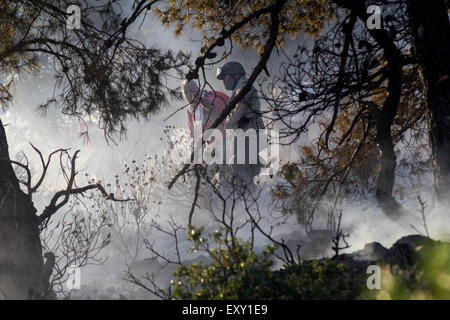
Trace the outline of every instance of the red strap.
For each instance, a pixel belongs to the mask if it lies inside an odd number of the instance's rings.
[[[214,95],[213,100],[213,101],[218,98],[219,99],[223,102],[223,106],[215,104],[216,107],[220,107],[219,108],[222,113],[223,110],[226,106],[229,100],[229,97],[225,94],[221,92],[217,91],[210,91],[209,93],[212,95]]]
[[[187,119],[188,123],[189,130],[192,135],[193,130],[193,126],[195,119],[195,114],[190,112],[188,107],[186,110]]]

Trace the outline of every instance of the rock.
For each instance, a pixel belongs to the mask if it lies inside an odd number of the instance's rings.
[[[402,268],[406,268],[414,265],[419,257],[419,250],[425,246],[432,246],[438,244],[438,242],[427,237],[419,235],[408,235],[410,236],[403,237],[394,243],[390,249],[384,260],[392,265],[397,265]]]
[[[405,245],[411,249],[412,250],[416,251],[417,247],[427,245],[432,245],[438,241],[436,241],[431,239],[427,237],[420,235],[410,235],[401,238],[394,243],[393,247],[400,245]]]
[[[436,241],[422,235],[410,235],[401,238],[388,249],[377,242],[367,243],[363,249],[347,254],[341,254],[331,259],[344,266],[344,276],[350,283],[364,285],[367,278],[367,267],[374,264],[395,267],[413,272],[416,268],[419,261],[427,261],[426,253],[432,255],[433,250],[426,250],[437,245],[444,244],[450,245],[445,242]],[[125,280],[121,277],[93,281],[89,286],[82,285],[80,292],[74,292],[73,299],[156,299],[157,297],[145,290]],[[307,261],[316,261],[320,264],[329,262],[324,258],[306,257],[304,255],[317,255],[319,251],[331,248],[331,234],[318,229],[318,232],[310,233],[307,238],[286,241],[286,245],[291,249],[294,255],[298,244],[301,244],[300,257]],[[141,276],[154,271],[159,284],[167,289],[169,283],[177,266],[173,265],[166,266],[156,259],[146,259],[133,263],[132,270],[138,273],[137,276]],[[208,257],[201,254],[190,260],[183,260],[186,265],[203,262],[208,264]],[[282,277],[286,274],[283,268],[274,272],[275,277]],[[290,239],[282,234],[282,238]]]
[[[379,243],[377,242],[371,242],[373,243],[366,244],[364,248],[361,250],[355,252],[350,256],[356,260],[363,261],[376,261],[381,260],[386,256],[389,251],[388,249],[387,249]]]
[[[377,242],[366,244],[363,249],[349,254],[342,254],[335,258],[334,259],[347,266],[356,267],[363,267],[372,264],[387,264],[391,266],[395,265],[403,269],[413,266],[419,259],[420,250],[424,247],[434,246],[442,242],[433,240],[427,237],[419,235],[409,235],[402,238],[395,242],[390,249],[387,249]]]

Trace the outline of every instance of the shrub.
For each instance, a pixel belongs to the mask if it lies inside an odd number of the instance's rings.
[[[192,252],[204,251],[208,254],[209,262],[201,262],[179,267],[174,274],[175,278],[171,283],[171,299],[178,299],[309,299],[351,299],[357,297],[359,292],[360,282],[354,280],[342,265],[326,258],[321,261],[305,261],[297,263],[292,263],[277,271],[273,271],[274,254],[275,246],[267,246],[261,254],[255,253],[251,242],[232,237],[230,233],[223,229],[217,231],[206,238],[202,237],[202,229],[190,229],[189,240],[193,243]]]

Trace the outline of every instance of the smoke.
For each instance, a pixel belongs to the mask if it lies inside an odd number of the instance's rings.
[[[18,156],[24,151],[29,158],[34,173],[40,175],[39,158],[33,152],[29,142],[41,150],[44,156],[59,148],[69,148],[73,151],[81,150],[77,164],[80,177],[87,175],[105,181],[113,181],[115,175],[123,172],[123,164],[145,159],[148,154],[164,155],[167,150],[163,131],[168,125],[176,127],[187,127],[184,110],[173,115],[168,120],[164,121],[173,111],[183,106],[184,102],[174,101],[171,106],[149,121],[132,120],[127,123],[128,131],[126,136],[112,144],[108,144],[102,132],[97,126],[95,119],[86,119],[91,139],[86,143],[80,137],[80,132],[85,129],[77,120],[63,115],[59,110],[49,110],[45,116],[36,112],[36,106],[51,97],[54,89],[54,81],[52,73],[47,69],[40,73],[23,75],[14,90],[14,100],[10,108],[2,114],[2,121],[6,126],[11,158]],[[428,205],[426,212],[426,222],[432,238],[443,239],[449,236],[449,227],[441,222],[448,220],[448,208],[439,208],[433,204],[430,186],[432,182],[429,175],[428,180],[422,181],[422,190],[411,192],[410,196],[404,199],[404,205],[411,211],[411,216],[397,222],[392,221],[381,212],[373,198],[364,203],[347,203],[342,206],[343,216],[342,229],[350,234],[348,241],[352,246],[347,251],[361,249],[366,243],[377,241],[388,247],[401,236],[417,232],[413,227],[424,233],[423,220],[416,198],[419,193]],[[155,45],[175,51],[179,49],[196,57],[200,52],[201,34],[187,28],[181,39],[174,39],[171,29],[164,29],[152,16],[132,32],[140,40],[150,46]],[[272,205],[271,190],[277,182],[275,178],[266,182],[259,204],[264,216],[260,226],[267,231],[274,225],[273,235],[276,239],[293,240],[304,240],[306,236],[304,228],[295,222],[295,217],[288,218],[287,223],[279,223],[279,220],[271,218],[267,211]],[[188,193],[185,198],[162,191],[174,170],[166,168],[162,162],[159,191],[152,195],[165,200],[151,216],[166,221],[170,216],[180,223],[186,224],[188,211],[190,207]],[[82,282],[86,284],[98,279],[104,279],[122,274],[127,266],[117,251],[111,247],[107,247],[102,254],[109,258],[105,264],[82,269]],[[50,169],[46,180],[39,193],[33,199],[38,212],[42,212],[54,192],[63,188],[65,182],[56,163]],[[242,52],[236,47],[228,60],[239,60],[249,74],[259,56],[253,51]],[[214,231],[217,227],[207,210],[196,210],[194,224],[205,226],[205,233]],[[157,241],[158,249],[164,252],[173,250],[173,242],[169,237],[149,235],[149,240]],[[283,57],[274,51],[268,65],[269,76],[276,75]],[[207,78],[216,90],[225,92],[222,83],[215,79],[215,69],[206,70]],[[300,37],[294,41],[288,41],[285,51],[288,56],[300,44],[304,44],[307,40]],[[269,241],[259,233],[255,241],[257,249],[261,250]],[[180,244],[180,251],[185,253],[190,244],[186,241],[182,240]],[[310,132],[306,139],[312,141],[318,132]],[[250,232],[248,228],[244,228],[241,234],[245,238]],[[317,229],[325,227],[319,217]],[[168,84],[174,88],[179,85],[175,80]],[[181,239],[186,239],[186,231],[180,234]],[[139,259],[146,258],[144,253]]]

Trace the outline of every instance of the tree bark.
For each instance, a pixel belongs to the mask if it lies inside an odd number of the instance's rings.
[[[424,95],[426,99],[428,111],[428,126],[434,177],[434,187],[437,200],[442,204],[446,205],[450,204],[450,78],[450,29],[446,0],[425,1],[421,0],[406,0],[409,23],[413,37],[415,53],[418,59],[424,84]]]
[[[376,187],[376,197],[379,205],[385,214],[395,220],[401,217],[403,213],[403,208],[393,196],[393,191],[395,180],[396,158],[391,130],[397,111],[401,93],[401,68],[394,59],[388,60],[389,68],[389,74],[388,95],[381,109],[378,113],[377,117],[375,142],[376,142],[380,153],[379,160],[379,166]]]
[[[39,233],[39,224],[35,209],[30,197],[20,189],[19,182],[15,174],[10,161],[8,147],[5,131],[3,125],[0,120],[0,243],[0,299],[26,299],[38,297],[43,294],[40,281],[43,267],[43,263],[42,250]]]
[[[397,220],[408,213],[399,202],[394,198],[393,193],[395,180],[396,158],[391,130],[398,108],[401,96],[402,62],[403,58],[401,52],[388,32],[382,28],[369,30],[370,35],[383,50],[384,56],[388,64],[388,81],[387,96],[381,108],[377,112],[375,141],[377,144],[379,152],[379,164],[376,187],[376,198],[379,206],[388,217]],[[366,4],[362,1],[334,0],[335,3],[356,13],[363,22],[367,21],[369,16],[366,11]]]
[[[370,30],[369,32],[374,39],[384,51],[384,56],[388,64],[388,78],[387,97],[378,113],[377,117],[375,143],[376,141],[380,154],[376,190],[376,197],[380,207],[386,215],[395,220],[398,220],[403,215],[407,213],[402,206],[393,195],[393,191],[395,180],[396,158],[391,130],[395,117],[397,114],[401,96],[402,70],[402,54],[386,30]],[[361,12],[361,18],[365,19],[363,12]]]

